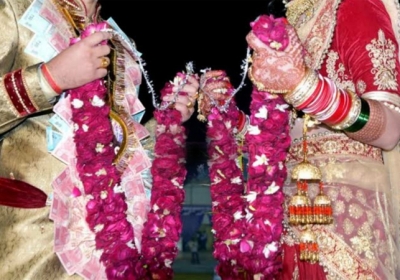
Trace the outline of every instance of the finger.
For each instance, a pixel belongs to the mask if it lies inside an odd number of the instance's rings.
[[[102,42],[102,41],[111,39],[112,35],[108,32],[96,32],[83,39],[81,42],[84,42],[90,46],[96,46]]]
[[[107,69],[103,68],[98,68],[97,70],[96,68],[95,77],[94,79],[99,79],[104,78],[107,74],[108,73]]]
[[[197,87],[199,86],[199,78],[195,76],[191,75],[188,75],[188,79],[187,77],[188,82],[194,86],[198,86]]]
[[[182,117],[181,120],[184,121],[188,120],[190,116],[194,113],[194,108],[187,108],[184,104],[178,103],[176,103],[174,107],[174,108],[180,112]]]
[[[94,53],[95,57],[101,57],[106,56],[110,54],[111,50],[110,46],[106,45],[96,45],[93,50],[93,55]]]
[[[192,97],[195,95],[198,89],[198,87],[194,86],[191,84],[186,84],[182,89],[181,91],[188,93],[186,94]]]
[[[163,102],[164,101],[175,101],[175,98],[178,98],[174,95],[176,94],[168,94],[162,97]]]
[[[110,59],[106,56],[102,56],[104,57],[101,57],[96,60],[97,62],[97,69],[102,68],[100,69],[105,69],[109,66],[110,62]]]

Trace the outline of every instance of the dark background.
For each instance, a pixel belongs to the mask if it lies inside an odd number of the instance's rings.
[[[196,73],[205,68],[220,69],[227,71],[232,83],[235,87],[239,85],[241,78],[241,66],[246,54],[247,45],[245,37],[250,30],[250,22],[255,20],[259,15],[267,13],[268,0],[260,1],[155,1],[148,0],[132,1],[100,0],[102,7],[101,15],[105,19],[112,17],[126,34],[135,41],[138,49],[143,55],[143,59],[147,63],[146,68],[157,92],[163,87],[164,83],[174,78],[176,72],[183,71],[187,62],[193,61]],[[197,121],[195,114],[188,123],[189,133],[189,141],[201,141],[204,137],[204,126]],[[236,96],[237,103],[242,110],[247,111],[250,100],[251,83],[247,78],[246,85]],[[143,80],[140,90],[140,98],[147,109],[143,122],[152,117],[153,108],[150,95]]]

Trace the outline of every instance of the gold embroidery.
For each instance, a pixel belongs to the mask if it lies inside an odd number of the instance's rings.
[[[352,204],[350,204],[349,209],[349,213],[350,217],[357,219],[358,219],[363,215],[363,211],[361,207],[358,204],[354,203]]]
[[[287,19],[291,25],[295,26],[298,28],[300,27],[307,22],[312,18],[321,1],[319,0],[299,0],[295,1],[292,1],[287,4],[287,10],[286,15]]]
[[[303,31],[302,28],[297,29],[300,38],[304,46],[307,51],[306,60],[307,65],[311,68],[316,70],[320,69],[327,52],[331,44],[336,24],[336,14],[340,0],[336,0],[332,1],[322,1],[323,3],[318,12],[315,14],[313,19],[307,24],[312,24],[312,28],[308,32],[306,24]]]
[[[354,226],[350,219],[346,218],[343,223],[343,227],[344,233],[348,235],[352,234],[352,233],[354,230]]]
[[[334,212],[335,216],[338,215],[344,214],[345,210],[345,205],[343,201],[342,200],[338,200],[337,202],[336,200],[333,206],[334,206]],[[330,196],[332,200],[332,198],[330,195],[329,198]]]
[[[337,201],[338,196],[339,194],[339,192],[337,188],[330,188],[327,190],[327,194],[331,199],[333,201]]]
[[[366,91],[366,83],[364,81],[360,80],[358,80],[357,83],[356,88],[357,86],[357,92],[361,94],[365,93]]]
[[[353,194],[350,188],[346,186],[343,186],[342,188],[341,186],[340,193],[347,202],[348,202],[353,198]]]
[[[360,190],[359,189],[356,193],[356,197],[359,202],[365,205],[366,203],[366,198],[364,193]]]
[[[397,90],[398,87],[396,78],[397,74],[395,69],[396,65],[396,49],[394,44],[390,39],[386,39],[383,30],[378,30],[378,39],[373,39],[370,44],[365,47],[369,51],[369,55],[374,68],[370,71],[374,76],[374,85],[378,86],[378,90]]]
[[[329,273],[330,277],[329,279],[379,279],[377,275],[371,270],[371,262],[367,262],[354,253],[348,245],[342,241],[338,235],[331,232],[323,227],[314,227],[313,229],[316,231],[319,237],[318,242],[321,254],[320,253],[321,263]]]
[[[316,134],[308,135],[307,146],[308,144],[309,158],[310,159],[315,156],[326,155],[354,155],[367,157],[382,162],[382,151],[375,147],[354,140],[342,133],[338,132],[325,132]],[[290,148],[287,161],[288,163],[301,161],[303,157],[302,137],[293,139],[293,143]]]
[[[326,65],[328,77],[334,81],[336,85],[343,89],[347,89],[352,91],[355,92],[355,86],[353,82],[350,77],[346,74],[346,69],[343,63],[339,63],[336,68],[337,61],[339,60],[339,56],[337,52],[331,50],[328,54],[327,60],[326,61]]]
[[[374,254],[372,250],[372,238],[371,229],[369,225],[368,224],[364,224],[358,231],[356,236],[350,239],[351,245],[352,243],[352,248],[360,255],[364,254],[367,259],[370,259],[374,258]]]
[[[366,212],[368,223],[372,225],[375,221],[376,219],[375,215],[372,211],[368,210]]]

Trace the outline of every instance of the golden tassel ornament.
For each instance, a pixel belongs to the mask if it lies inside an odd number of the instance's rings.
[[[307,225],[305,229],[301,232],[300,241],[299,248],[300,246],[300,260],[303,261],[307,261],[313,263],[317,262],[319,261],[318,248],[317,238],[314,232],[312,231],[311,226]]]
[[[307,143],[307,131],[310,120],[310,116],[306,114],[304,115],[303,134],[303,161],[294,167],[292,173],[292,179],[296,181],[297,185],[297,193],[290,199],[288,207],[289,213],[289,224],[301,226],[302,228],[300,236],[300,255],[299,259],[302,261],[307,261],[313,263],[318,262],[319,258],[317,238],[312,229],[312,224],[331,224],[333,221],[331,200],[329,198],[323,191],[322,174],[319,168],[311,163],[307,159],[308,150]],[[319,182],[319,192],[312,202],[308,194],[308,182]]]
[[[333,221],[333,212],[330,198],[323,192],[323,184],[324,183],[320,182],[320,187],[319,194],[314,198],[313,207],[314,220],[313,224],[331,224]]]
[[[303,161],[294,167],[292,173],[292,179],[297,181],[297,194],[293,196],[290,200],[289,205],[289,223],[292,225],[302,225],[306,224],[313,223],[314,219],[313,209],[310,198],[308,196],[308,185],[307,181],[312,181],[321,180],[322,176],[321,172],[318,167],[308,162],[307,157],[307,126],[310,118],[309,115],[304,115],[303,136]]]

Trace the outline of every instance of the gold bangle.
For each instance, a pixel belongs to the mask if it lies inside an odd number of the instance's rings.
[[[311,90],[316,88],[319,80],[316,71],[312,70],[311,68],[307,68],[306,71],[305,75],[301,81],[296,87],[293,91],[284,96],[285,101],[288,103],[292,105],[301,103],[301,101],[306,100],[308,96],[314,92]]]

